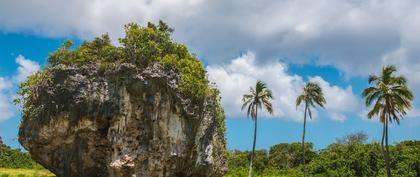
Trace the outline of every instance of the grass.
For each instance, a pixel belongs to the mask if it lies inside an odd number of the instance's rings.
[[[0,177],[55,177],[55,175],[47,170],[45,169],[16,169],[0,168]]]

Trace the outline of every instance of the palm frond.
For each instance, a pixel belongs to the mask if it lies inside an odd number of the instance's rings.
[[[407,111],[411,109],[411,103],[414,98],[412,93],[407,86],[407,81],[405,77],[401,76],[396,76],[393,74],[397,72],[396,66],[389,65],[382,68],[382,71],[380,76],[373,75],[369,76],[368,80],[369,84],[375,83],[374,85],[367,88],[363,91],[362,95],[365,99],[366,106],[370,106],[374,101],[375,103],[372,109],[368,113],[368,117],[371,118],[377,115],[379,115],[380,122],[384,122],[387,117],[390,122],[395,121],[398,125],[403,116],[407,114]]]
[[[305,98],[305,95],[299,95],[296,100],[296,110],[298,106],[302,103]]]
[[[243,95],[242,102],[242,108],[240,109],[245,110],[243,109],[248,108],[247,110],[247,114],[248,118],[250,116],[254,119],[258,118],[257,117],[257,109],[262,109],[263,105],[270,114],[274,113],[273,112],[273,108],[271,102],[273,98],[272,91],[267,88],[265,83],[261,81],[257,81],[255,87],[256,88],[250,87],[250,88],[248,93]]]
[[[373,82],[377,82],[375,81],[379,80],[379,77],[375,75],[369,75],[368,79],[368,83],[371,84]]]

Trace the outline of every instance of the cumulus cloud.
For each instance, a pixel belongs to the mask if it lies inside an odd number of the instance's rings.
[[[416,0],[395,1],[395,0],[286,0],[279,1],[271,0],[256,1],[252,0],[152,0],[93,0],[89,1],[81,0],[66,1],[62,0],[27,0],[23,3],[12,0],[2,0],[0,4],[0,31],[7,32],[29,32],[50,37],[61,37],[76,36],[83,39],[88,39],[106,32],[110,34],[114,41],[123,34],[122,26],[129,22],[139,22],[143,24],[149,21],[165,20],[176,29],[174,35],[176,40],[187,44],[194,53],[196,53],[214,67],[221,62],[227,63],[231,59],[237,56],[238,51],[252,50],[260,61],[254,63],[274,63],[272,59],[280,57],[285,63],[309,63],[323,66],[328,65],[333,66],[343,73],[346,77],[363,76],[379,71],[381,66],[388,64],[393,64],[397,66],[402,74],[408,78],[409,85],[413,90],[415,95],[420,95],[420,59],[420,1]],[[331,112],[332,117],[342,120],[344,115]],[[292,114],[286,112],[278,114]]]
[[[8,119],[12,117],[16,114],[16,108],[13,104],[13,99],[15,95],[15,90],[18,84],[26,79],[27,77],[40,69],[40,65],[37,63],[29,59],[26,59],[24,56],[20,55],[15,60],[18,65],[17,71],[15,75],[11,77],[0,77],[0,122]]]
[[[254,86],[257,80],[261,80],[267,83],[267,86],[273,91],[274,99],[273,103],[274,109],[274,114],[272,117],[301,121],[303,113],[301,109],[296,110],[295,102],[296,98],[300,93],[305,83],[302,77],[297,75],[292,75],[287,72],[287,65],[280,62],[274,62],[262,64],[257,64],[255,53],[248,52],[226,64],[222,65],[211,65],[207,67],[209,80],[216,83],[221,92],[222,98],[222,103],[229,117],[244,117],[244,112],[241,112],[241,101],[242,95],[248,91],[250,86]],[[328,103],[326,110],[333,120],[344,121],[345,117],[343,113],[354,110],[354,107],[357,107],[357,100],[350,87],[344,89],[329,83],[318,76],[309,79],[312,81],[318,82],[325,92],[325,96]],[[261,113],[262,117],[271,117],[265,113]],[[316,118],[317,113],[314,109],[314,117]]]
[[[0,118],[0,122],[5,120],[8,119],[14,115],[13,109],[14,109],[12,104],[10,103],[10,99],[9,90],[12,86],[12,83],[7,79],[3,77],[0,77]]]
[[[17,74],[15,77],[17,78],[15,78],[17,82],[21,82],[25,80],[26,80],[27,77],[40,70],[40,65],[36,62],[29,59],[27,59],[23,56],[19,54],[15,61],[19,66],[17,69]]]
[[[395,63],[410,80],[410,84],[420,92],[420,79],[414,76],[419,74],[420,66],[420,1],[414,0],[399,1],[389,0],[286,0],[279,1],[271,0],[254,1],[250,0],[153,0],[109,0],[105,1],[95,0],[90,1],[78,0],[71,1],[59,0],[28,0],[23,3],[11,0],[2,0],[0,4],[0,31],[27,31],[47,36],[59,37],[73,35],[86,39],[107,32],[115,39],[123,34],[122,25],[131,22],[140,22],[155,21],[163,19],[176,28],[175,37],[178,41],[187,43],[194,52],[205,58],[212,64],[234,58],[239,50],[251,50],[263,58],[276,58],[280,56],[287,62],[296,63],[303,63],[314,62],[319,65],[333,65],[348,76],[365,75],[378,70],[378,66]]]
[[[333,85],[332,85],[317,75],[316,77],[310,78],[310,81],[318,83],[322,89],[324,93],[327,103],[325,107],[331,119],[343,122],[346,118],[344,114],[342,113],[350,112],[354,112],[360,110],[359,102],[357,98],[354,94],[351,86],[346,87],[348,88],[343,88]]]
[[[220,90],[222,95],[222,103],[229,117],[244,117],[244,113],[241,110],[241,103],[242,95],[249,91],[250,86],[254,86],[257,80],[261,80],[266,83],[268,87],[272,90],[275,98],[273,103],[274,109],[274,117],[297,118],[301,117],[299,113],[296,110],[295,104],[294,100],[299,93],[299,91],[303,84],[302,77],[295,75],[290,75],[286,73],[286,65],[277,62],[263,65],[258,65],[255,60],[256,60],[254,53],[249,52],[233,60],[228,65],[211,65],[207,67],[209,78],[209,80],[216,83]],[[262,116],[268,116],[264,112]]]

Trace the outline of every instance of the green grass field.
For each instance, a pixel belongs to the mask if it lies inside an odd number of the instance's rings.
[[[0,168],[0,177],[55,177],[55,175],[47,170],[43,169],[14,169]]]

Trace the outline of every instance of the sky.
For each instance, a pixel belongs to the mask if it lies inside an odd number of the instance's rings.
[[[383,66],[391,64],[398,68],[398,74],[404,75],[408,80],[408,84],[415,96],[413,108],[399,125],[390,125],[390,142],[420,139],[420,105],[417,97],[420,93],[420,1],[414,0],[397,1],[392,0],[263,0],[258,2],[249,0],[109,0],[75,1],[53,0],[27,0],[23,3],[15,0],[1,0],[0,8],[0,135],[5,143],[14,147],[21,147],[16,139],[20,120],[19,108],[12,103],[18,84],[31,74],[45,67],[48,54],[58,48],[64,40],[71,39],[77,44],[105,33],[109,34],[114,44],[118,45],[118,38],[123,36],[123,25],[132,22],[143,24],[163,20],[176,29],[172,36],[176,41],[186,44],[191,52],[197,54],[205,65],[209,80],[216,83],[221,92],[223,106],[227,115],[227,140],[229,149],[249,150],[252,146],[253,123],[241,109],[241,98],[257,80],[263,80],[273,91],[274,114],[270,115],[262,111],[259,117],[257,149],[266,148],[278,143],[300,142],[304,108],[295,106],[295,100],[307,82],[317,82],[324,91],[327,103],[324,109],[316,109],[307,127],[307,141],[313,142],[316,149],[322,149],[344,135],[358,131],[367,132],[370,141],[380,141],[381,127],[377,119],[368,120],[361,92],[368,86],[367,80],[368,74],[377,74]]]

